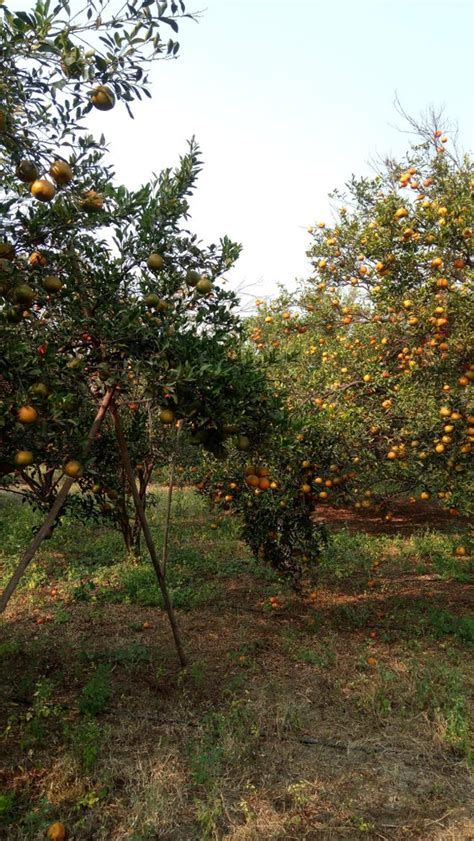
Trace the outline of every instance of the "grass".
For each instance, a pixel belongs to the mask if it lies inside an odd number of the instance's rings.
[[[82,526],[66,519],[43,548],[7,611],[0,640],[1,743],[0,839],[34,841],[45,837],[48,824],[61,819],[74,841],[156,841],[254,841],[258,839],[416,839],[427,841],[434,825],[445,837],[465,841],[471,837],[468,809],[472,760],[469,698],[472,687],[473,622],[469,612],[469,558],[455,556],[457,545],[472,551],[468,531],[421,530],[409,536],[335,532],[309,589],[317,593],[311,598],[295,597],[272,572],[255,563],[239,540],[237,524],[229,517],[215,530],[199,499],[185,490],[177,498],[169,566],[169,582],[190,661],[180,672],[149,560],[126,558],[118,536],[94,525]],[[0,499],[0,573],[4,583],[36,523],[35,514],[4,495]],[[159,547],[164,497],[158,492],[152,526]],[[269,596],[278,595],[281,608],[270,610]]]

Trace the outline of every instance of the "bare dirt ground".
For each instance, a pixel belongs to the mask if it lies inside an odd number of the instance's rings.
[[[378,513],[358,512],[351,508],[337,508],[326,505],[317,506],[315,512],[315,519],[326,524],[333,529],[344,527],[353,532],[362,530],[370,534],[383,535],[409,535],[420,529],[432,528],[444,532],[452,532],[461,528],[474,527],[474,519],[451,514],[448,510],[423,502],[411,503],[407,501],[391,502],[390,510],[393,519],[387,520]]]

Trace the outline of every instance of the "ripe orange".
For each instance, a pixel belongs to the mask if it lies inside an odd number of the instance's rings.
[[[246,484],[250,487],[255,487],[253,488],[259,487],[260,480],[258,476],[254,474],[248,474],[245,480]]]
[[[65,825],[61,822],[57,821],[50,825],[47,832],[47,836],[50,841],[63,841],[66,837],[66,830]]]
[[[68,163],[62,160],[56,160],[51,165],[49,170],[50,174],[59,186],[63,186],[69,183],[73,178],[73,173],[72,169]]]
[[[47,260],[41,252],[37,251],[33,251],[27,260],[31,266],[39,266],[43,267],[47,265]]]
[[[92,103],[95,108],[101,111],[108,111],[114,108],[115,102],[115,96],[112,90],[108,87],[103,85],[99,85],[92,91],[91,98]]]
[[[259,485],[260,490],[266,490],[270,488],[270,482],[268,478],[264,477],[259,479]]]
[[[371,656],[370,655],[367,659],[367,664],[372,667],[377,665],[377,660],[375,657]]]
[[[39,179],[34,181],[33,181],[30,187],[30,191],[33,197],[43,202],[49,202],[55,197],[56,190],[53,184],[45,179]]]
[[[34,462],[34,456],[32,452],[27,450],[20,450],[15,454],[14,458],[14,462],[17,467],[23,467],[28,466]]]
[[[104,202],[104,197],[93,190],[91,190],[86,192],[80,202],[81,208],[87,212],[95,212],[101,210],[103,206]]]
[[[77,460],[74,459],[67,461],[63,468],[63,473],[70,478],[78,478],[82,475],[83,471],[83,465]]]
[[[26,405],[19,408],[17,412],[17,417],[18,421],[24,424],[28,424],[36,422],[38,418],[38,414],[35,408],[31,406]]]

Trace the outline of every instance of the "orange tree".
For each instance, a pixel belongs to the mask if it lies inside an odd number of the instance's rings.
[[[390,500],[398,496],[427,500],[433,496],[454,513],[472,508],[472,447],[474,418],[468,395],[474,375],[472,360],[472,270],[473,170],[471,159],[447,152],[448,137],[436,126],[421,126],[422,138],[402,163],[387,160],[379,173],[371,179],[352,179],[345,194],[334,193],[335,219],[332,225],[321,222],[308,229],[313,241],[308,252],[315,273],[296,296],[285,294],[261,308],[249,326],[249,337],[262,358],[272,358],[275,387],[284,389],[294,428],[308,443],[300,465],[309,503],[353,504],[358,509],[382,508],[390,519]]]
[[[56,217],[77,215],[66,231],[47,228],[49,209],[21,208],[21,230],[16,234],[12,217],[9,258],[4,291],[4,344],[7,352],[3,374],[3,473],[18,478],[47,505],[58,483],[58,470],[77,471],[80,487],[97,491],[97,479],[109,500],[100,506],[111,510],[118,493],[117,457],[102,430],[84,476],[81,455],[86,420],[105,384],[119,388],[120,402],[129,414],[130,442],[138,469],[149,476],[160,445],[157,427],[163,429],[188,416],[193,421],[205,411],[216,413],[216,402],[227,399],[222,388],[213,390],[211,403],[197,403],[196,393],[210,392],[213,372],[224,381],[233,362],[228,356],[238,337],[237,320],[231,311],[236,299],[214,281],[236,258],[239,248],[226,239],[206,250],[198,247],[193,235],[179,230],[180,219],[187,213],[186,195],[191,191],[199,166],[197,147],[193,144],[176,172],[166,172],[154,183],[133,194],[109,184],[103,209],[82,223],[81,210],[71,207],[73,200],[64,193],[54,206]],[[43,225],[42,245],[29,255],[22,249],[26,224]],[[103,236],[106,230],[115,242],[110,246]]]
[[[237,515],[240,522],[242,536],[258,559],[271,566],[297,589],[301,587],[314,570],[325,540],[325,530],[312,519],[313,504],[306,484],[309,464],[307,453],[313,451],[315,443],[312,431],[294,419],[285,404],[286,391],[271,381],[275,373],[272,359],[261,358],[255,367],[255,353],[247,346],[242,351],[244,358],[252,360],[253,376],[246,378],[246,423],[240,424],[245,433],[231,438],[226,448],[225,462],[221,463],[204,451],[202,462],[201,474],[195,484],[198,491],[208,499],[215,514],[215,526],[223,517]],[[235,431],[233,424],[229,431]]]
[[[135,482],[146,462],[147,477],[160,449],[155,430],[179,427],[218,458],[224,457],[224,439],[254,425],[261,406],[257,397],[248,400],[247,377],[253,378],[251,361],[239,356],[240,325],[234,310],[237,298],[225,288],[223,276],[238,256],[239,247],[226,237],[205,249],[188,229],[189,203],[201,165],[195,141],[176,169],[166,171],[136,192],[116,185],[102,145],[80,131],[84,116],[92,106],[107,112],[120,98],[127,103],[148,89],[144,70],[151,59],[176,52],[174,41],[164,47],[160,34],[164,24],[176,29],[177,4],[158,4],[153,14],[148,1],[130,4],[107,21],[90,1],[77,18],[66,7],[38,3],[32,13],[11,15],[4,9],[0,35],[7,73],[2,95],[0,137],[5,159],[1,187],[2,231],[0,237],[0,340],[2,345],[1,390],[1,472],[8,484],[51,510],[8,584],[0,602],[3,608],[32,555],[56,521],[73,482],[77,482],[87,514],[95,504],[88,497],[106,492],[100,508],[125,505],[122,483],[126,479],[160,584],[181,657],[184,662],[166,587],[144,512],[144,499]],[[111,438],[109,416],[113,419],[114,449]],[[154,434],[145,429],[150,416]],[[84,53],[82,43],[89,38],[90,46]]]

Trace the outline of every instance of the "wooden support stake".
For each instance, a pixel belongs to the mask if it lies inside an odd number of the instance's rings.
[[[4,611],[20,580],[44,539],[48,534],[63,506],[70,490],[75,480],[74,478],[66,477],[45,520],[26,550],[6,586],[0,598],[0,614]],[[115,388],[111,387],[107,391],[102,400],[95,418],[89,432],[84,452],[85,457],[89,452],[111,402]]]
[[[112,402],[111,411],[114,421],[116,435],[121,457],[138,516],[142,527],[142,531],[161,591],[165,608],[171,627],[178,656],[181,666],[186,666],[187,662],[182,643],[178,625],[167,587],[165,575],[161,566],[143,505],[136,485],[129,453],[120,418],[116,404]]]

